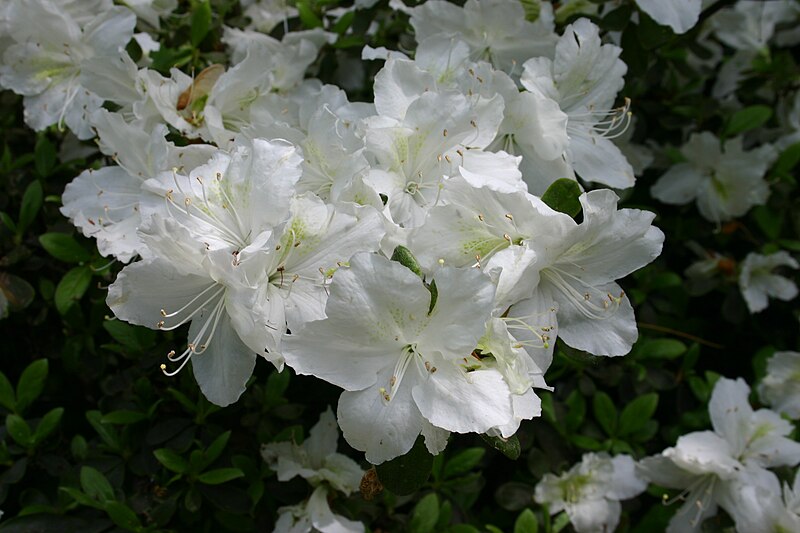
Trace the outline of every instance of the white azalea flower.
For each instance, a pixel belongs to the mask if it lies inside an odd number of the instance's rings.
[[[481,158],[480,151],[489,145],[495,136],[502,118],[503,100],[499,96],[473,104],[461,94],[441,94],[426,92],[410,104],[402,120],[380,116],[366,120],[366,140],[368,155],[376,160],[366,180],[379,192],[389,197],[387,205],[395,223],[408,227],[413,227],[422,223],[426,212],[436,202],[441,186],[445,179],[456,174],[460,165],[469,171],[475,165],[475,180],[483,179],[481,170],[496,160],[501,168],[516,167],[517,160],[505,154],[481,154],[490,161]]]
[[[367,461],[377,464],[409,452],[420,432],[432,454],[444,449],[448,432],[483,432],[508,423],[512,420],[511,392],[501,373],[473,353],[490,314],[494,288],[489,278],[476,269],[442,268],[433,276],[439,294],[431,310],[431,294],[420,278],[404,266],[373,254],[357,254],[350,260],[350,268],[340,270],[335,275],[326,309],[327,319],[310,323],[284,341],[285,361],[300,374],[311,374],[346,389],[339,401],[338,420],[349,445],[366,452]]]
[[[178,2],[177,0],[122,0],[122,3],[132,10],[136,14],[138,18],[144,21],[157,30],[160,29],[160,18],[166,16],[176,9]]]
[[[721,148],[719,140],[711,132],[693,133],[686,144],[680,150],[687,161],[673,166],[661,177],[651,189],[651,195],[666,204],[683,205],[696,200],[701,216],[710,221],[718,223],[744,215],[752,206],[764,204],[769,196],[769,184],[762,178],[778,154],[769,144],[749,151],[742,150],[742,137],[728,139]]]
[[[528,58],[540,56],[552,56],[556,39],[552,6],[546,2],[540,3],[540,14],[535,22],[527,21],[521,4],[515,0],[491,0],[487,1],[469,0],[461,7],[445,1],[431,0],[410,9],[399,1],[393,1],[391,5],[410,14],[416,38],[420,42],[434,34],[457,35],[469,45],[474,60],[486,60],[507,73],[513,73]]]
[[[795,2],[788,0],[780,0],[765,2],[753,0],[740,0],[730,7],[721,10],[709,20],[715,31],[717,38],[727,45],[737,50],[759,52],[765,48],[773,36],[777,25],[785,21],[795,20],[800,12]]]
[[[795,493],[788,485],[784,485],[783,491],[776,475],[769,471],[763,469],[759,475],[741,476],[726,485],[721,497],[720,505],[734,518],[737,532],[758,533],[778,533],[800,531],[800,515],[797,514]]]
[[[309,499],[298,505],[280,508],[277,522],[273,531],[277,533],[308,533],[312,531],[319,531],[325,533],[363,533],[365,525],[336,514],[331,509],[327,498],[337,492],[348,495],[357,490],[364,472],[352,459],[336,452],[339,433],[335,418],[330,408],[322,413],[318,422],[311,428],[309,437],[299,445],[292,442],[279,442],[263,444],[261,448],[261,454],[272,470],[276,471],[279,481],[288,481],[298,475],[304,478],[315,488]]]
[[[598,27],[586,19],[580,19],[567,27],[557,45],[554,59],[538,57],[525,61],[521,82],[531,95],[549,121],[541,132],[525,132],[533,138],[516,142],[532,145],[535,149],[525,151],[525,157],[537,165],[525,167],[531,171],[525,176],[533,193],[541,194],[556,179],[565,177],[562,159],[583,179],[617,188],[627,188],[633,186],[635,179],[632,167],[611,140],[629,126],[629,102],[620,108],[612,109],[616,95],[624,85],[623,77],[628,67],[619,59],[621,48],[611,44],[601,44]],[[566,135],[555,127],[562,128],[561,121],[548,99],[556,102],[561,111],[566,114]],[[535,169],[538,164],[545,164],[548,172]],[[549,147],[546,153],[536,146],[541,143]]]
[[[767,372],[758,387],[759,396],[764,403],[770,406],[776,411],[786,415],[793,419],[800,419],[800,352],[788,351],[776,352],[767,362]]]
[[[107,302],[119,319],[152,328],[171,330],[191,322],[188,347],[178,355],[171,351],[169,359],[180,363],[177,372],[191,359],[195,376],[204,394],[214,403],[226,406],[239,398],[255,364],[255,354],[264,354],[269,338],[269,327],[282,328],[283,324],[270,322],[269,284],[263,283],[267,277],[264,247],[272,236],[274,228],[288,219],[290,199],[300,172],[300,158],[292,146],[256,140],[251,148],[241,147],[230,155],[218,151],[208,164],[195,168],[187,177],[173,171],[164,181],[150,180],[148,187],[155,192],[172,182],[169,189],[141,204],[145,221],[141,228],[143,237],[154,258],[127,266],[110,287]]]
[[[103,100],[81,84],[81,71],[86,65],[118,61],[132,35],[136,19],[132,12],[122,7],[112,7],[98,11],[98,15],[90,20],[80,22],[71,16],[69,8],[65,10],[48,0],[13,0],[7,14],[10,34],[16,43],[6,49],[0,69],[0,85],[24,96],[26,123],[35,130],[41,130],[53,124],[67,125],[80,140],[93,137],[89,122],[89,115],[101,106]]]
[[[748,308],[751,313],[756,313],[765,309],[768,305],[768,297],[776,298],[780,300],[787,301],[794,299],[798,293],[797,285],[791,280],[781,275],[772,272],[776,267],[786,267],[798,269],[800,264],[784,250],[766,256],[750,252],[741,264],[739,279],[739,286]]]
[[[288,481],[298,475],[306,479],[312,486],[317,487],[324,484],[347,495],[358,490],[361,479],[364,473],[357,463],[348,457],[336,452],[339,433],[335,417],[330,407],[322,413],[318,422],[311,428],[309,437],[299,445],[292,442],[278,442],[263,444],[261,448],[261,454],[272,470],[276,471],[279,481]]]
[[[702,7],[702,0],[636,0],[637,6],[659,24],[669,26],[676,34],[682,34],[694,27],[698,20]]]
[[[296,17],[298,13],[297,9],[293,7],[285,0],[242,0],[241,4],[244,9],[244,14],[251,19],[247,29],[251,29],[268,34],[279,24],[284,23],[290,18]]]
[[[586,453],[580,462],[559,476],[546,473],[536,487],[534,498],[539,504],[547,504],[551,515],[565,510],[575,530],[580,533],[596,532],[601,533],[615,530],[619,522],[621,511],[620,500],[633,498],[645,490],[648,483],[638,476],[634,469],[635,463],[629,455],[619,455],[612,458],[605,454]]]
[[[709,412],[714,431],[695,432],[680,437],[675,447],[666,449],[661,455],[643,459],[639,465],[641,473],[652,482],[665,487],[686,489],[682,498],[686,503],[677,511],[670,524],[668,532],[698,531],[702,521],[715,514],[718,504],[725,504],[727,496],[738,483],[753,483],[770,474],[764,469],[779,466],[793,466],[800,462],[800,444],[787,437],[792,431],[791,424],[772,411],[765,409],[754,411],[748,402],[749,388],[742,379],[734,380],[720,378],[714,388],[709,404]]]

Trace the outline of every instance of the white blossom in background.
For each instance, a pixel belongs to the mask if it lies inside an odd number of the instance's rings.
[[[622,49],[612,44],[602,44],[599,34],[599,28],[587,19],[581,19],[566,27],[556,46],[554,58],[535,57],[524,62],[521,84],[539,99],[548,99],[556,102],[561,111],[566,114],[566,136],[553,137],[549,132],[545,132],[551,141],[562,140],[555,151],[557,157],[543,158],[541,150],[525,150],[524,155],[524,174],[532,193],[542,194],[550,184],[558,178],[571,177],[573,169],[583,180],[622,189],[633,186],[635,179],[632,167],[612,140],[628,127],[630,119],[629,102],[618,108],[613,107],[617,93],[622,89],[627,66],[619,58]],[[535,138],[528,141],[535,147],[543,142]]]
[[[775,410],[793,419],[800,419],[800,352],[790,351],[778,351],[767,362],[766,374],[757,388],[761,400]]]
[[[735,521],[737,531],[743,533],[785,533],[800,531],[800,519],[797,495],[798,483],[797,475],[793,488],[784,482],[783,491],[778,477],[770,471],[762,471],[761,475],[742,477],[736,479],[726,487],[727,489],[722,495],[721,504]]]
[[[667,204],[682,205],[695,201],[702,216],[712,222],[719,223],[744,215],[755,205],[764,205],[770,193],[769,185],[764,179],[764,175],[778,155],[772,146],[765,145],[749,150],[743,150],[741,137],[729,138],[723,145],[715,135],[709,132],[692,133],[680,150],[687,161],[675,164],[661,176],[651,189],[651,195],[658,200]]]
[[[797,285],[790,279],[779,274],[773,272],[775,268],[784,267],[794,269],[800,268],[800,264],[786,251],[779,251],[769,255],[763,255],[751,252],[746,257],[741,263],[739,277],[739,286],[750,313],[756,313],[762,311],[768,307],[768,298],[770,297],[785,301],[793,300],[798,294]]]
[[[56,123],[61,129],[65,123],[79,139],[90,139],[93,135],[89,121],[90,114],[102,105],[103,99],[82,84],[81,72],[85,68],[100,69],[118,61],[132,35],[136,19],[131,11],[123,7],[111,7],[99,10],[97,16],[88,20],[74,18],[69,10],[48,0],[13,0],[6,13],[8,29],[14,43],[5,50],[0,67],[0,85],[24,96],[25,122],[37,132]]]
[[[307,480],[314,490],[308,500],[300,504],[279,509],[279,516],[274,529],[274,533],[307,533],[313,530],[325,533],[362,533],[365,529],[363,524],[333,513],[328,502],[328,498],[338,492],[348,496],[359,489],[359,485],[364,473],[357,463],[348,457],[336,452],[339,433],[333,413],[329,407],[321,416],[316,425],[311,428],[309,437],[299,445],[292,442],[274,442],[261,445],[261,455],[271,469],[275,471],[279,481],[288,481],[299,475]]]
[[[669,26],[676,34],[682,34],[694,27],[698,20],[703,4],[702,0],[636,0],[637,6],[659,24]]]
[[[753,410],[748,401],[750,389],[741,378],[736,380],[720,378],[715,385],[709,404],[709,410],[713,431],[694,432],[679,437],[676,446],[666,449],[659,455],[643,459],[638,466],[641,475],[656,485],[684,490],[679,499],[685,502],[673,517],[667,531],[673,533],[699,531],[702,521],[716,514],[718,505],[723,505],[731,515],[735,511],[727,507],[731,494],[743,485],[755,485],[769,483],[765,479],[773,474],[765,469],[781,466],[796,466],[800,461],[800,444],[787,436],[792,432],[792,425],[777,413],[767,409]]]
[[[122,4],[126,6],[134,12],[140,20],[142,20],[158,31],[160,28],[160,19],[166,16],[177,8],[178,4],[178,0],[122,0]]]
[[[643,492],[647,486],[647,482],[636,473],[634,460],[629,455],[619,455],[611,457],[604,453],[586,453],[580,462],[559,476],[546,473],[536,486],[534,498],[538,504],[547,504],[550,515],[563,511],[567,513],[573,526],[578,533],[601,533],[614,531],[619,523],[621,508],[620,501],[632,498]]]
[[[552,57],[557,36],[554,31],[554,19],[552,5],[548,2],[540,2],[540,12],[535,22],[527,22],[522,4],[516,0],[467,0],[463,8],[449,2],[438,0],[431,0],[412,8],[407,7],[399,0],[393,0],[390,5],[409,14],[418,43],[435,34],[455,35],[469,45],[472,59],[489,61],[497,68],[517,78],[523,62],[532,57],[543,56]]]

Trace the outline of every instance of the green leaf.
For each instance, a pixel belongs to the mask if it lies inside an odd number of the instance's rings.
[[[427,451],[421,435],[407,454],[388,461],[376,466],[378,477],[385,488],[398,495],[408,495],[413,493],[424,485],[430,475],[433,463],[433,456]]]
[[[244,477],[244,472],[237,468],[222,468],[218,469],[212,470],[203,473],[197,476],[197,480],[204,484],[213,485],[221,484],[238,478]]]
[[[23,234],[25,231],[35,219],[43,203],[43,189],[40,181],[34,181],[27,187],[22,199],[17,230],[18,234]]]
[[[557,533],[559,532],[570,524],[570,517],[566,512],[562,512],[558,515],[557,515],[552,525],[552,533]]]
[[[481,434],[480,436],[484,441],[510,459],[515,460],[519,458],[521,451],[521,446],[517,436],[513,435],[507,439]]]
[[[439,517],[439,501],[436,493],[430,493],[421,499],[414,508],[409,525],[409,529],[410,533],[431,533],[435,527]]]
[[[542,201],[554,210],[567,214],[574,218],[581,212],[581,206],[579,198],[582,193],[581,189],[576,181],[566,178],[560,178],[551,184],[542,196]]]
[[[641,359],[666,359],[670,360],[679,357],[686,352],[687,348],[685,344],[675,339],[663,338],[646,341],[637,351]]]
[[[14,390],[10,382],[4,374],[0,371],[0,405],[11,411],[16,411],[16,402]]]
[[[761,105],[753,105],[740,110],[734,113],[723,131],[723,136],[728,137],[736,135],[759,127],[766,123],[771,117],[773,112],[771,107]]]
[[[179,474],[184,474],[188,471],[189,465],[186,460],[175,452],[167,448],[163,448],[154,450],[153,454],[160,463],[168,469]]]
[[[593,409],[595,417],[598,422],[604,430],[610,436],[615,436],[617,427],[617,412],[613,402],[607,393],[599,391],[594,394],[593,401]]]
[[[82,490],[86,495],[95,500],[102,502],[112,501],[115,497],[113,488],[109,482],[103,474],[95,468],[88,466],[82,466],[80,473],[80,482]]]
[[[17,404],[17,411],[21,413],[34,401],[39,397],[44,388],[48,372],[49,363],[47,359],[38,359],[26,367],[19,379],[16,390]]]
[[[105,504],[104,509],[113,522],[119,527],[129,531],[140,529],[142,526],[135,512],[126,505],[118,501],[110,501]]]
[[[568,396],[565,402],[568,408],[565,418],[565,425],[568,430],[572,432],[576,431],[582,425],[586,412],[586,401],[582,394],[575,388]]]
[[[104,507],[94,500],[89,497],[79,490],[71,487],[59,487],[59,490],[69,495],[73,499],[80,504],[83,505],[99,509]]]
[[[230,437],[232,431],[227,431],[218,436],[209,446],[205,451],[199,468],[202,470],[212,463],[218,458],[225,448]]]
[[[517,518],[514,525],[514,533],[538,533],[538,521],[535,515],[531,509],[524,509]]]
[[[788,177],[791,182],[791,173],[793,170],[800,162],[800,141],[787,147],[782,151],[777,160],[773,166],[774,173],[782,177]]]
[[[82,266],[74,268],[67,272],[61,280],[56,288],[54,299],[56,307],[60,314],[66,314],[70,307],[83,296],[90,284],[92,276],[92,272],[89,266]]]
[[[34,445],[38,444],[41,442],[55,430],[59,424],[65,408],[59,407],[53,409],[43,416],[36,428],[33,438]]]
[[[143,351],[149,349],[155,344],[156,338],[156,332],[152,330],[139,326],[135,326],[118,320],[108,320],[103,323],[103,327],[111,336],[116,342],[129,349],[137,351]]]
[[[78,263],[87,261],[91,258],[91,254],[84,248],[70,235],[62,233],[45,233],[39,237],[39,241],[43,248],[53,257],[61,261],[69,263]]]
[[[339,35],[343,35],[346,31],[351,25],[355,17],[355,11],[350,11],[346,13],[332,26],[331,31]]]
[[[9,414],[6,419],[6,429],[9,435],[20,445],[27,448],[32,445],[32,433],[30,428],[26,421],[21,417],[15,414]]]
[[[102,423],[102,414],[97,410],[87,411],[85,416],[87,420],[92,426],[107,446],[116,451],[121,448],[118,434],[113,427]]]
[[[421,268],[412,252],[407,248],[399,244],[394,250],[390,260],[398,262],[406,267],[419,277],[423,276]]]
[[[604,447],[602,443],[594,438],[583,435],[577,434],[570,436],[570,441],[580,448],[589,450],[594,451],[600,451],[604,449]]]
[[[626,405],[620,416],[619,423],[619,435],[623,436],[631,434],[643,429],[654,413],[658,404],[658,394],[654,393],[650,393],[641,396]]]
[[[101,423],[106,424],[116,424],[127,425],[136,423],[141,421],[147,419],[147,414],[142,412],[129,410],[118,410],[103,415],[101,419]]]
[[[212,18],[212,10],[209,0],[204,0],[196,3],[192,10],[191,16],[190,39],[193,47],[197,47],[204,39],[210,30]]]
[[[771,240],[776,240],[780,235],[784,219],[784,212],[779,210],[777,211],[766,206],[758,206],[751,211],[761,231]]]
[[[16,225],[13,220],[8,214],[4,212],[0,212],[0,221],[13,233],[17,234],[17,229]]]
[[[70,452],[74,458],[78,461],[83,461],[87,457],[89,449],[88,444],[85,438],[81,435],[75,435],[72,439],[70,445]]]
[[[296,6],[298,14],[304,29],[311,29],[319,27],[323,27],[323,22],[313,11],[307,1],[297,1]]]
[[[485,454],[485,448],[477,447],[472,447],[460,451],[447,461],[443,471],[443,476],[445,479],[454,477],[467,472],[475,467],[481,460]]]
[[[55,147],[43,133],[38,138],[34,150],[34,166],[38,174],[43,177],[46,177],[50,175],[55,166],[57,156]]]

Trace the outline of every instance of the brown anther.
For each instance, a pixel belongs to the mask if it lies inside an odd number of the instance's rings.
[[[161,321],[158,321],[156,327],[157,325],[157,329],[160,329],[164,327],[165,323],[162,319]]]
[[[449,155],[445,155],[445,160],[449,163],[453,162],[452,161],[450,156]]]
[[[160,313],[162,317],[166,317],[167,315],[166,311],[162,308],[161,310],[160,308]]]
[[[506,218],[512,221],[513,221],[513,216],[509,213],[508,213],[504,215],[505,217]]]
[[[366,471],[360,482],[359,489],[364,500],[369,501],[373,499],[383,491],[383,486],[378,476],[376,469],[373,467]]]
[[[470,124],[472,127],[477,128],[477,124],[476,124],[475,120],[470,120]]]
[[[447,137],[448,133],[448,130],[445,128],[443,131],[443,136],[446,137]]]
[[[389,380],[390,387],[394,387],[397,380],[395,375],[391,376],[390,381]]]

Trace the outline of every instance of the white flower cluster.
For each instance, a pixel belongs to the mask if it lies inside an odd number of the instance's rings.
[[[171,376],[189,363],[206,398],[221,406],[235,402],[244,391],[259,355],[281,369],[285,365],[343,387],[337,415],[347,441],[376,464],[406,453],[421,433],[432,454],[443,450],[450,432],[512,436],[522,420],[539,415],[541,405],[532,387],[543,387],[557,336],[570,346],[599,355],[624,355],[638,337],[631,303],[616,281],[658,257],[664,239],[650,212],[617,208],[618,196],[606,188],[581,194],[582,221],[551,208],[539,197],[560,177],[626,189],[634,184],[633,168],[612,141],[630,124],[629,102],[613,107],[626,70],[618,46],[603,43],[596,25],[582,18],[555,35],[551,5],[543,3],[536,23],[528,22],[517,0],[468,1],[463,8],[438,0],[402,10],[409,12],[419,45],[412,60],[401,53],[365,48],[364,56],[386,60],[375,80],[374,103],[350,103],[341,89],[304,77],[319,49],[333,37],[321,30],[287,33],[280,41],[251,29],[224,28],[232,65],[213,64],[191,77],[174,68],[168,78],[131,60],[125,50],[137,20],[134,12],[106,1],[12,0],[3,16],[13,42],[4,54],[0,83],[25,96],[26,121],[35,129],[65,124],[82,140],[97,135],[99,147],[115,164],[80,174],[64,191],[62,211],[85,235],[96,238],[99,251],[128,264],[109,288],[107,303],[120,320],[166,331],[189,325],[187,348],[170,352],[163,371]],[[136,14],[153,27],[175,2],[131,2]],[[179,147],[166,139],[169,130],[193,142]],[[255,14],[262,3],[249,3]]]
[[[303,503],[279,509],[279,516],[274,529],[275,533],[307,533],[315,530],[324,533],[363,533],[365,529],[363,524],[333,513],[329,504],[328,496],[339,492],[347,496],[358,490],[364,472],[352,459],[336,452],[339,433],[333,412],[329,408],[321,414],[318,424],[311,428],[309,437],[299,445],[293,442],[275,442],[262,445],[261,456],[276,473],[279,481],[288,481],[297,476],[304,477],[314,488],[313,494]]]
[[[737,532],[800,531],[800,477],[796,477],[793,489],[785,486],[782,491],[779,479],[769,468],[785,466],[795,467],[800,461],[800,444],[789,437],[794,427],[777,413],[768,409],[753,410],[748,400],[750,389],[741,378],[734,380],[720,377],[715,386],[708,405],[713,431],[698,431],[681,436],[674,447],[667,448],[659,455],[643,459],[638,465],[639,474],[649,481],[662,487],[683,489],[679,499],[685,501],[672,518],[667,531],[676,533],[699,531],[704,520],[716,514],[718,507],[722,507],[736,522]],[[775,370],[788,364],[796,367],[798,363],[789,361],[792,356],[788,352],[771,362],[772,367],[760,390],[763,398],[773,398],[777,387],[788,387],[782,378],[774,375]],[[777,404],[781,410],[790,410],[787,404]]]

